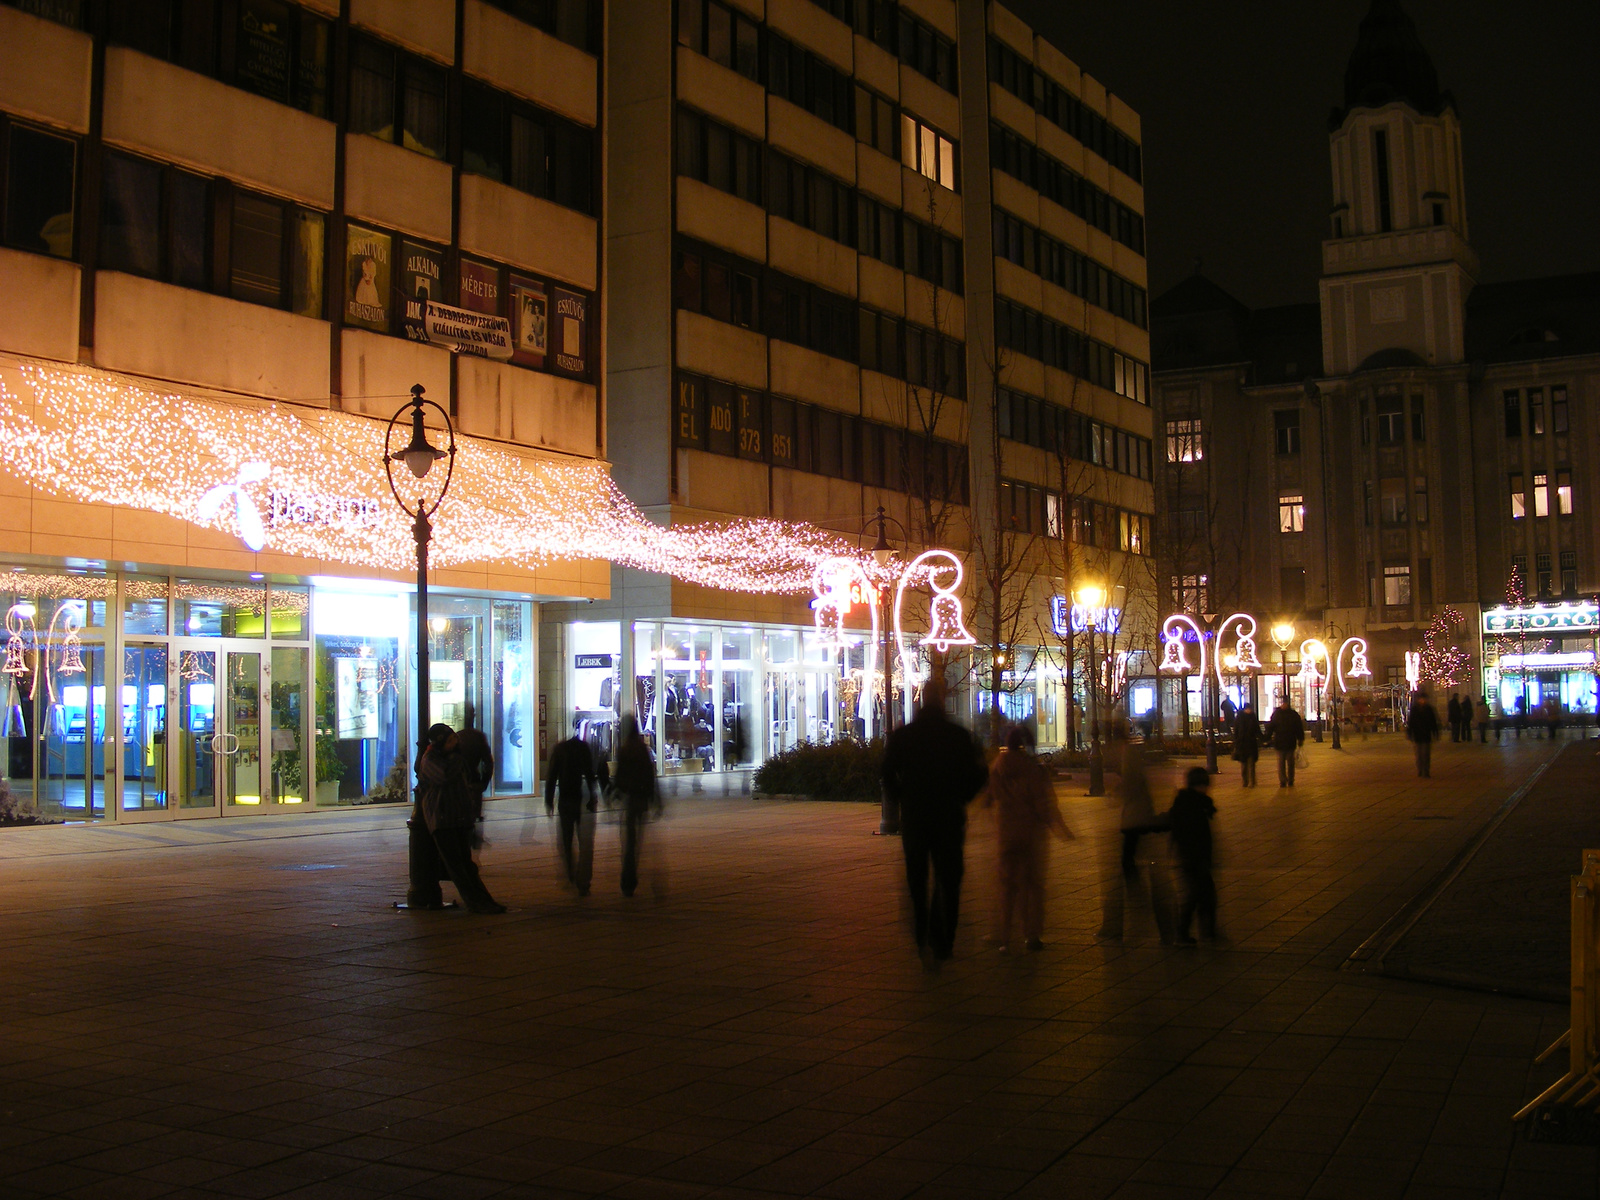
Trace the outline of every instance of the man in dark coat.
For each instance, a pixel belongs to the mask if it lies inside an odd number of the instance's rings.
[[[1432,742],[1440,736],[1440,723],[1436,712],[1424,691],[1419,690],[1413,697],[1406,724],[1406,736],[1414,745],[1418,776],[1424,778],[1430,777]]]
[[[482,814],[483,793],[492,779],[494,761],[485,735],[470,726],[456,734],[441,723],[429,729],[429,744],[417,761],[417,799],[412,820],[413,870],[408,902],[413,907],[440,908],[439,877],[449,877],[469,911],[488,914],[506,912],[505,907],[494,900],[482,881],[473,856],[474,833]],[[433,845],[433,857],[417,846],[419,825]]]
[[[1278,757],[1280,787],[1291,787],[1295,785],[1295,757],[1298,747],[1303,745],[1305,736],[1304,723],[1299,714],[1290,706],[1287,694],[1280,696],[1279,704],[1268,721],[1267,735]]]
[[[1462,714],[1460,699],[1457,693],[1452,693],[1447,704],[1447,719],[1450,726],[1453,742],[1459,742],[1461,738]]]
[[[630,713],[622,717],[614,789],[622,807],[622,861],[621,888],[625,896],[633,896],[638,882],[638,866],[644,826],[653,815],[659,815],[661,806],[653,757],[641,734],[636,718]]]
[[[545,803],[547,814],[557,811],[559,801],[558,847],[566,877],[582,897],[589,893],[592,875],[594,823],[593,814],[597,807],[597,774],[593,749],[574,732],[574,736],[559,743],[552,749],[546,767],[546,790]],[[577,843],[576,858],[574,854],[574,839]]]
[[[1233,758],[1241,763],[1241,781],[1243,786],[1256,787],[1256,770],[1260,752],[1261,732],[1260,721],[1251,704],[1247,701],[1235,719]]]
[[[943,687],[930,680],[914,720],[891,733],[885,749],[881,778],[889,800],[900,808],[903,847],[918,951],[935,963],[951,958],[958,918],[966,823],[966,806],[987,783],[988,771],[981,748],[968,731],[945,716]],[[928,889],[930,862],[932,869],[932,896]]]
[[[1224,696],[1220,705],[1220,711],[1225,731],[1231,736],[1234,732],[1238,713],[1238,709],[1231,697]]]
[[[1178,792],[1167,816],[1171,831],[1172,845],[1186,884],[1186,898],[1179,915],[1177,941],[1183,944],[1195,944],[1196,939],[1190,934],[1191,923],[1198,913],[1200,934],[1207,940],[1215,939],[1217,898],[1212,873],[1212,834],[1210,821],[1217,810],[1208,793],[1210,774],[1203,766],[1189,769],[1185,788]]]

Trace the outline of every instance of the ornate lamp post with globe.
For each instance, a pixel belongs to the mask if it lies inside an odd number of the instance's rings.
[[[1274,624],[1271,633],[1274,642],[1280,650],[1281,682],[1281,695],[1286,703],[1289,698],[1289,677],[1287,667],[1287,649],[1294,639],[1296,631],[1294,625],[1286,621],[1281,621]]]
[[[1104,588],[1094,583],[1082,584],[1074,593],[1073,599],[1083,613],[1088,638],[1087,655],[1087,679],[1089,704],[1090,738],[1088,795],[1095,796],[1104,794],[1104,764],[1101,743],[1098,700],[1099,666],[1095,656],[1095,633],[1103,613],[1107,594]]]

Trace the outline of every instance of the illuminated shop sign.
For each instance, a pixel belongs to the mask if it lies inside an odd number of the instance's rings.
[[[1064,637],[1071,633],[1086,632],[1092,623],[1096,631],[1114,634],[1120,631],[1122,609],[1117,606],[1103,606],[1093,607],[1070,602],[1066,596],[1056,595],[1051,598],[1051,620],[1056,635]]]
[[[1592,651],[1582,652],[1554,653],[1506,654],[1499,656],[1498,665],[1503,670],[1532,670],[1591,669],[1596,659]]]
[[[1600,606],[1591,601],[1538,604],[1515,608],[1502,605],[1482,613],[1482,629],[1485,634],[1499,634],[1525,632],[1595,631],[1600,625]]]

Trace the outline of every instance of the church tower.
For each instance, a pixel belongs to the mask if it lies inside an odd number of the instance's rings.
[[[1346,69],[1344,104],[1329,118],[1333,191],[1330,236],[1323,242],[1323,273],[1320,284],[1324,370],[1334,376],[1368,367],[1458,363],[1464,359],[1463,310],[1477,273],[1477,259],[1468,242],[1459,122],[1453,98],[1439,87],[1436,71],[1413,23],[1397,0],[1373,0]]]

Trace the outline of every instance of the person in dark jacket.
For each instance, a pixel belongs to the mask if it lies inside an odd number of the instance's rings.
[[[450,878],[464,904],[471,912],[489,914],[506,912],[505,907],[494,900],[482,881],[472,851],[477,822],[481,819],[483,793],[493,775],[493,757],[485,737],[470,726],[458,734],[442,723],[429,728],[429,744],[417,760],[417,797],[411,822],[412,874],[407,906],[432,909],[443,907],[439,885],[441,878]]]
[[[1420,690],[1414,694],[1406,723],[1406,736],[1414,745],[1418,776],[1424,778],[1430,777],[1432,743],[1440,736],[1440,723],[1436,712],[1429,700],[1426,692]]]
[[[1296,751],[1304,742],[1305,735],[1304,722],[1298,713],[1290,706],[1288,696],[1283,694],[1268,723],[1267,736],[1277,754],[1278,760],[1280,787],[1291,787],[1295,785]]]
[[[1204,767],[1190,768],[1186,778],[1186,787],[1178,792],[1168,813],[1173,849],[1186,885],[1186,896],[1178,918],[1177,942],[1194,945],[1196,940],[1190,933],[1191,923],[1198,913],[1200,936],[1210,941],[1216,937],[1217,896],[1212,873],[1212,841],[1211,820],[1217,810],[1208,793],[1210,776]]]
[[[1260,721],[1251,704],[1246,701],[1235,720],[1233,758],[1240,762],[1242,786],[1256,787],[1256,770],[1260,752],[1261,732]]]
[[[1453,743],[1461,741],[1462,717],[1461,703],[1457,693],[1452,693],[1447,704],[1447,720],[1450,726]]]
[[[574,735],[552,747],[546,768],[546,813],[551,814],[559,808],[558,845],[561,860],[567,879],[582,897],[589,893],[592,875],[594,824],[598,786],[594,751],[575,731]],[[574,856],[574,840],[577,844],[577,852]]]
[[[614,790],[622,808],[622,857],[621,890],[625,896],[632,896],[637,888],[639,860],[644,826],[652,816],[659,815],[661,808],[653,757],[640,732],[636,718],[630,712],[622,718],[616,770],[613,782]]]
[[[901,812],[902,841],[918,951],[933,965],[952,956],[959,911],[967,805],[984,787],[989,774],[981,748],[968,731],[945,716],[943,687],[931,679],[926,685],[915,719],[890,734],[885,750],[881,776],[886,793]],[[930,862],[932,869],[932,895],[929,891]]]

